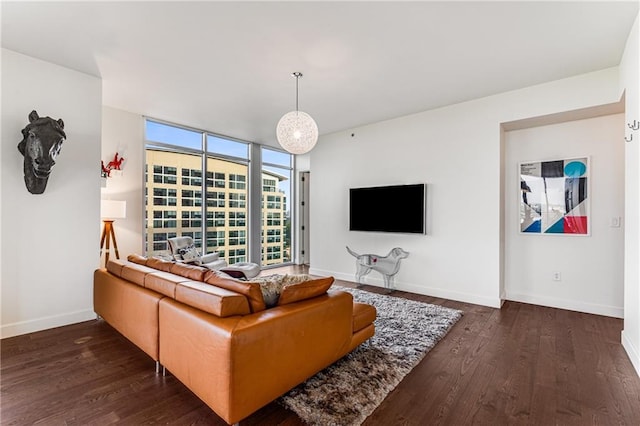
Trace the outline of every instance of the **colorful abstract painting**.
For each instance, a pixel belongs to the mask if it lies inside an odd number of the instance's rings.
[[[589,235],[590,225],[590,208],[588,194],[589,162],[587,157],[550,161],[521,163],[519,167],[520,173],[520,229],[522,233],[534,234]]]

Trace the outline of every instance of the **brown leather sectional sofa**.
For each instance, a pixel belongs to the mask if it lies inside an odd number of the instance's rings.
[[[374,334],[375,307],[354,302],[350,293],[327,290],[333,282],[333,277],[312,279],[283,288],[276,305],[267,309],[259,283],[236,280],[205,268],[131,255],[127,261],[109,260],[106,269],[97,269],[94,274],[94,309],[97,314],[180,380],[224,420],[230,424],[238,422],[347,354]]]

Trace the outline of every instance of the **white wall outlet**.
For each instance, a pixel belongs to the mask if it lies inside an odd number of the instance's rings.
[[[553,280],[556,281],[561,281],[561,273],[559,272],[553,272]]]
[[[615,228],[619,228],[621,225],[621,217],[612,217],[610,223],[610,227]]]

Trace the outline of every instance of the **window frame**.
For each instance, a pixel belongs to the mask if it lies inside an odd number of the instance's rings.
[[[190,207],[198,207],[201,212],[199,232],[186,231],[182,234],[199,234],[199,246],[205,253],[211,239],[207,232],[218,232],[215,240],[230,239],[229,233],[222,231],[209,231],[208,222],[213,221],[213,228],[219,226],[220,221],[235,221],[236,227],[229,227],[230,232],[245,232],[246,246],[243,253],[235,252],[237,258],[242,257],[247,261],[258,263],[264,268],[284,266],[294,263],[295,243],[296,239],[293,235],[296,229],[291,222],[290,243],[290,257],[288,261],[273,265],[263,264],[263,240],[267,235],[267,230],[263,228],[262,195],[265,189],[262,185],[262,175],[266,166],[288,171],[290,183],[289,220],[293,223],[295,216],[295,183],[293,179],[295,168],[295,156],[275,147],[218,134],[214,132],[199,129],[144,116],[144,165],[143,186],[145,190],[143,196],[143,225],[145,236],[142,243],[144,254],[153,245],[160,241],[148,240],[149,234],[147,224],[155,219],[147,216],[147,202],[153,203],[154,197],[146,194],[154,179],[155,170],[147,170],[147,150],[157,150],[170,153],[200,156],[202,164],[199,177],[191,176],[193,171],[189,169],[189,176],[185,176],[181,167],[176,167],[168,173],[164,173],[168,167],[162,169],[162,182],[165,183],[165,175],[170,175],[175,182],[166,183],[177,185],[187,178],[191,179],[196,178],[200,179],[199,186],[190,185],[195,199],[196,191],[201,193],[201,203]],[[147,132],[147,122],[168,126],[201,134],[201,149],[148,139]],[[227,209],[232,202],[238,202],[242,210],[246,206],[246,217],[231,217],[236,215],[228,212],[223,219],[207,217],[214,210],[210,210],[208,192],[223,194],[222,198],[213,198],[215,205],[219,202]],[[207,169],[207,162],[209,158],[246,165],[248,173],[240,179],[232,180],[230,174]],[[208,145],[210,137],[246,145],[246,158],[237,157],[216,151]],[[277,163],[262,162],[263,148],[289,157],[289,167]],[[180,186],[176,186],[176,191],[181,198],[171,206],[167,197],[167,204],[160,206],[165,210],[174,210],[183,208]],[[252,200],[256,195],[255,180],[251,175],[260,176],[260,185],[256,192],[260,194],[259,200]],[[287,214],[285,205],[278,220],[284,228]],[[256,215],[260,224],[259,229],[252,228]],[[176,222],[182,222],[181,214],[171,219]],[[278,194],[278,181],[276,180],[275,191],[271,190],[271,194]],[[238,200],[230,195],[238,190]],[[280,238],[284,240],[286,232],[283,228]],[[260,247],[256,258],[254,246]],[[286,251],[287,247],[281,246],[282,251]],[[170,234],[169,229],[161,231]],[[168,217],[159,220],[167,221]],[[224,257],[224,250],[220,250]],[[196,220],[190,217],[190,221]],[[221,238],[219,232],[223,232]]]

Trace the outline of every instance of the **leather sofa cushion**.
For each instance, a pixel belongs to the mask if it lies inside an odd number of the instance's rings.
[[[147,260],[149,260],[145,257],[137,254],[131,254],[127,256],[127,261],[142,265],[146,265]]]
[[[205,275],[204,280],[206,283],[241,294],[247,297],[251,308],[251,312],[259,312],[266,309],[262,294],[261,288],[259,283],[255,282],[237,280],[229,277],[215,271],[208,271]]]
[[[170,272],[182,276],[190,280],[199,281],[204,281],[204,276],[208,269],[204,267],[188,264],[180,262],[173,262]]]
[[[169,260],[166,260],[154,257],[148,259],[142,256],[136,254],[128,255],[128,261],[147,266],[154,269],[165,272],[169,272],[190,279],[188,280],[203,281],[204,275],[208,270],[207,268],[182,262],[177,262]]]
[[[370,325],[375,321],[377,313],[376,308],[372,306],[367,304],[354,302],[353,311],[353,332],[355,333],[365,328]]]
[[[319,296],[325,293],[330,288],[334,281],[334,277],[325,277],[313,279],[309,279],[301,282],[292,281],[292,284],[287,283],[287,276],[283,280],[283,287],[278,302],[278,306],[280,306]]]
[[[121,278],[143,287],[144,287],[144,280],[146,275],[150,273],[159,272],[152,268],[142,265],[134,263],[128,263],[123,266],[122,271]]]
[[[354,331],[352,337],[348,352],[350,352],[368,339],[374,336],[375,332],[375,324],[370,324],[362,329],[358,331]]]
[[[167,272],[159,271],[155,271],[155,272],[147,274],[144,279],[144,287],[169,297],[175,298],[176,290],[177,285],[182,282],[189,281],[187,278]]]
[[[246,315],[250,313],[250,308],[248,300],[245,296],[232,291],[197,281],[187,281],[179,283],[176,288],[175,300],[222,318],[237,315]]]
[[[149,258],[146,262],[146,266],[165,272],[171,272],[171,269],[175,262],[164,260],[157,258]]]
[[[111,273],[119,277],[121,277],[122,271],[122,269],[125,264],[126,263],[118,259],[111,259],[107,262],[106,267],[106,269]]]

